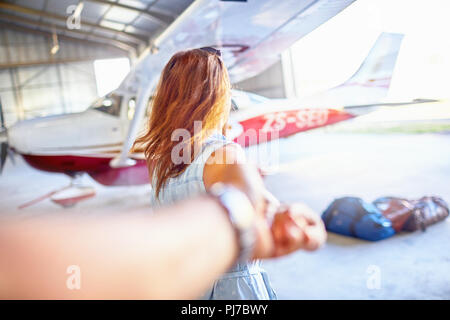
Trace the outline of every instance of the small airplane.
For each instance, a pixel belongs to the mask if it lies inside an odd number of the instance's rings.
[[[79,185],[79,177],[85,172],[100,184],[110,186],[148,184],[149,180],[146,161],[142,154],[129,152],[138,133],[144,126],[148,103],[162,68],[173,53],[191,47],[212,46],[222,51],[222,57],[229,69],[230,78],[234,82],[256,75],[276,61],[282,51],[351,4],[355,0],[283,1],[269,0],[248,2],[199,0],[194,2],[141,56],[139,60],[118,88],[95,102],[84,112],[43,117],[18,122],[6,130],[8,142],[3,142],[1,148],[1,170],[10,151],[20,154],[29,165],[38,170],[62,173],[72,178],[70,185],[27,203],[23,207],[49,197],[56,203],[66,207],[95,195],[95,189]],[[380,105],[387,93],[402,39],[402,35],[385,33],[380,36],[357,72],[346,82],[327,91],[302,100],[270,99],[255,94],[237,90],[233,91],[233,110],[230,116],[231,137],[245,147],[275,138],[283,138],[304,131],[329,125],[353,118]],[[266,133],[266,139],[252,142],[244,137],[250,130]]]

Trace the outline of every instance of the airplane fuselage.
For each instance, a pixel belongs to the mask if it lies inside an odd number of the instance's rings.
[[[30,166],[42,171],[63,173],[71,176],[80,172],[86,172],[99,183],[106,185],[132,185],[148,183],[147,164],[142,154],[130,154],[131,158],[136,160],[136,164],[128,167],[114,168],[110,166],[110,161],[120,153],[123,141],[128,125],[128,118],[121,117],[122,112],[115,115],[94,108],[90,108],[83,112],[37,118],[20,122],[11,127],[8,131],[9,142],[14,151],[20,154]],[[293,103],[288,100],[268,101],[253,104],[241,105],[242,109],[235,111],[230,115],[231,139],[245,147],[258,143],[269,141],[274,138],[283,138],[304,131],[324,126],[352,118],[352,115],[342,110],[322,108],[299,108],[293,109]]]

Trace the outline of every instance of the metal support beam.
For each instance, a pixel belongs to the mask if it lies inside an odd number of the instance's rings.
[[[17,84],[17,87],[22,89],[23,88],[24,88],[33,80],[44,74],[48,69],[48,68],[46,65],[38,70],[32,75],[26,79],[24,79],[22,83]]]
[[[17,69],[10,68],[12,69],[9,69],[10,80],[12,85],[13,90],[12,90],[14,95],[16,116],[19,120],[22,120],[24,116],[23,103],[21,90],[17,85],[17,78],[16,80],[17,73]],[[4,29],[2,34],[3,36],[3,45],[6,49],[7,63],[10,63],[10,54],[9,50],[10,50],[9,42],[7,33],[6,33]]]
[[[127,55],[131,53],[128,50],[114,46],[108,43],[101,41],[97,41],[82,39],[74,37],[68,35],[58,34],[58,38],[74,42],[79,42],[85,45],[100,46],[105,47],[116,50],[118,49],[127,54]],[[48,37],[51,37],[52,32],[43,30],[33,29],[29,27],[25,27],[14,24],[2,22],[0,20],[0,26],[4,30],[8,29],[13,30],[40,35]]]
[[[57,77],[59,86],[59,90],[60,99],[62,103],[62,109],[63,113],[67,113],[67,104],[65,96],[65,88],[64,84],[62,80],[61,67],[60,69],[61,64],[56,64],[57,73]]]
[[[88,56],[90,57],[75,58],[44,60],[31,61],[23,62],[13,62],[2,64],[0,64],[0,70],[3,69],[7,69],[21,67],[25,67],[43,65],[60,64],[67,63],[82,62],[91,61],[99,59],[99,57],[97,56]],[[116,56],[110,55],[112,56],[102,56],[101,59],[104,59],[117,58],[121,56]]]
[[[35,16],[44,17],[51,19],[67,22],[67,17],[52,13],[34,9],[26,7],[19,6],[14,4],[0,2],[0,8],[12,11]],[[101,30],[111,32],[115,34],[119,34],[128,38],[136,43],[147,43],[147,39],[132,33],[121,31],[111,28],[92,23],[87,21],[83,21],[82,23],[87,26]]]

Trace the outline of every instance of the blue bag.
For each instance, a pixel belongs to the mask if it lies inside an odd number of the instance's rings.
[[[344,198],[335,199],[323,213],[322,218],[325,224],[327,230],[340,234],[359,238],[372,241],[384,239],[394,235],[395,231],[392,227],[391,221],[384,217],[380,211],[373,204],[365,202],[362,199],[354,197],[342,197]]]

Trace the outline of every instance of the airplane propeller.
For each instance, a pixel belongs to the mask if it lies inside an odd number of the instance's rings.
[[[0,173],[2,173],[4,165],[6,161],[8,145],[6,142],[2,142],[0,148]]]

